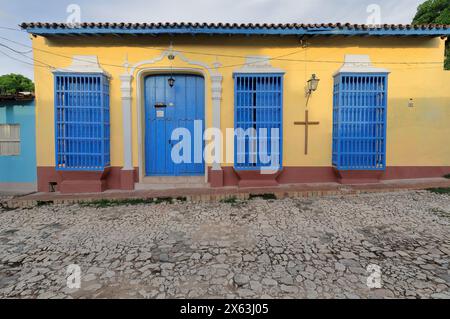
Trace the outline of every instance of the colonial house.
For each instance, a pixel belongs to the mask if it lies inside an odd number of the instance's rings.
[[[168,185],[183,187],[244,187],[317,182],[376,183],[382,180],[440,177],[450,173],[450,72],[443,69],[445,42],[450,33],[450,25],[411,25],[291,24],[87,23],[72,25],[57,23],[25,23],[20,26],[31,35],[35,59],[37,164],[38,191],[57,190],[64,192],[99,192],[109,189],[143,189]]]

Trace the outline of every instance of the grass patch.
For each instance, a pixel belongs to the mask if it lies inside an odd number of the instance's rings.
[[[446,187],[448,188],[434,188],[426,189],[430,192],[437,194],[445,194],[450,195],[450,187]]]
[[[87,207],[102,208],[120,206],[129,206],[145,204],[154,204],[167,203],[171,204],[175,201],[172,197],[159,197],[157,198],[146,198],[148,199],[142,198],[122,199],[114,200],[104,199],[87,202],[82,202],[78,204],[83,207]],[[186,197],[177,197],[175,200],[180,201],[186,201]]]
[[[36,206],[39,207],[52,205],[55,203],[52,201],[37,201],[37,202]]]
[[[80,206],[85,207],[104,208],[109,207],[122,206],[126,206],[144,204],[148,204],[153,203],[153,199],[130,199],[116,200],[103,199],[99,200],[96,200],[88,202],[79,202]]]
[[[231,196],[233,197],[230,197],[220,200],[221,203],[234,204],[238,203],[237,202],[237,198],[235,196]]]
[[[255,199],[271,200],[275,200],[277,199],[275,195],[272,193],[268,193],[264,194],[250,194],[249,197],[250,200]]]

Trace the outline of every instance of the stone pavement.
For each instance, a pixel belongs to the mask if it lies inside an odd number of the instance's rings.
[[[181,202],[131,205],[104,202],[78,205],[43,205],[29,209],[0,209],[0,298],[270,298],[450,298],[450,196],[435,194],[425,191],[403,191],[396,193],[384,193],[273,200],[259,198],[243,201],[230,199],[225,202],[207,203]],[[75,264],[81,268],[81,288],[67,288],[67,266]],[[369,265],[379,266],[381,271],[381,289],[367,287]]]

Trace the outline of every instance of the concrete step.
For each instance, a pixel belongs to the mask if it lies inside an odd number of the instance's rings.
[[[144,177],[141,183],[144,184],[160,184],[164,183],[169,184],[200,184],[205,183],[205,176],[146,176],[148,177]]]
[[[187,189],[205,189],[209,188],[209,184],[205,183],[206,184],[148,184],[136,183],[135,186],[135,190],[166,190]]]
[[[205,176],[152,176],[150,177],[144,177],[140,183],[135,183],[135,190],[150,190],[173,189],[180,189],[187,188],[185,189],[196,188],[206,188],[210,186],[205,180]]]

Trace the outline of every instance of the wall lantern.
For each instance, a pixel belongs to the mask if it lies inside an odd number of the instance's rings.
[[[307,83],[308,83],[308,94],[310,94],[315,91],[316,91],[320,80],[316,76],[316,74],[312,74],[311,79],[309,79]]]
[[[320,79],[319,80],[316,76],[316,74],[312,74],[311,78],[307,81],[307,94],[306,107],[308,107],[310,97],[312,93],[313,92],[317,90]]]
[[[168,83],[171,88],[174,86],[175,82],[175,79],[171,76],[173,75],[171,75],[168,80]]]

